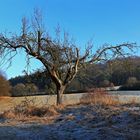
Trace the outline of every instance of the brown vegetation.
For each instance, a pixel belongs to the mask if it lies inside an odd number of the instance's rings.
[[[14,108],[3,112],[0,116],[1,118],[5,118],[9,119],[14,118],[22,120],[25,120],[30,118],[30,119],[35,117],[37,118],[44,117],[48,117],[55,116],[59,114],[58,112],[58,108],[54,106],[39,106],[41,107],[35,106],[35,105],[33,100],[28,100],[30,99],[25,98],[25,100],[24,100],[19,104],[15,105],[15,107]]]
[[[14,97],[15,96],[23,96],[32,95],[36,93],[37,93],[38,89],[35,84],[32,83],[28,84],[30,83],[26,84],[18,83],[20,84],[18,84],[13,87],[12,87],[11,91],[11,95]]]
[[[52,117],[46,116],[42,117],[32,116],[24,116],[22,113],[22,117],[18,119],[12,111],[5,113],[3,117],[9,117],[8,121],[1,123],[0,135],[0,139],[4,137],[11,139],[11,136],[13,136],[13,139],[19,139],[28,139],[30,136],[30,139],[57,139],[59,140],[63,138],[66,139],[103,139],[116,140],[116,138],[121,139],[139,139],[140,135],[139,129],[140,117],[140,105],[130,106],[132,105],[113,105],[105,106],[90,104],[84,105],[86,104],[81,104],[77,105],[65,106],[62,111],[57,107],[53,106],[49,109],[53,109],[60,113],[56,116],[55,113],[50,114]],[[40,111],[41,107],[37,112]],[[6,133],[4,133],[6,129]]]
[[[0,96],[10,96],[10,90],[11,88],[9,83],[3,75],[0,75]]]
[[[112,105],[117,104],[119,103],[119,99],[118,101],[117,97],[113,97],[106,92],[108,91],[105,91],[105,90],[101,88],[96,88],[98,89],[93,89],[89,90],[87,94],[82,97],[80,102],[83,104],[83,103],[85,104],[89,104],[104,105]]]

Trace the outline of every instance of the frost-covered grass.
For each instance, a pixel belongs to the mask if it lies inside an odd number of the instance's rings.
[[[48,106],[44,104],[40,104],[39,106],[35,104],[33,98],[26,98],[19,104],[14,105],[12,109],[9,109],[0,113],[0,139],[29,140],[73,140],[105,140],[131,140],[135,140],[140,139],[140,104],[136,104],[134,99],[126,104],[123,104],[118,101],[118,98],[114,98],[103,91],[96,91],[97,94],[92,92],[85,95],[81,98],[80,103],[76,104],[57,106],[54,105]],[[10,98],[1,99],[1,102],[9,102]]]
[[[106,140],[131,139],[140,139],[140,104],[124,104],[106,105],[108,106],[102,105],[94,104],[82,104],[63,106],[58,107],[52,106],[52,111],[56,112],[49,115],[35,116],[30,116],[22,118],[5,118],[1,116],[0,131],[0,139],[21,139],[46,140],[44,139],[51,140],[67,140],[65,139],[74,140],[72,139],[80,140],[78,139],[85,140],[90,140],[99,139]]]

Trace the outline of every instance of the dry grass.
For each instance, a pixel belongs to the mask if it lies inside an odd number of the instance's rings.
[[[136,97],[132,97],[132,98],[129,102],[129,104],[136,105],[137,101],[136,103]]]
[[[102,139],[112,139],[112,140],[117,138],[120,139],[139,139],[140,135],[139,128],[140,130],[140,110],[136,108],[132,109],[134,108],[130,106],[115,105],[111,106],[100,106],[92,104],[87,104],[85,107],[85,104],[78,104],[80,105],[66,106],[50,106],[51,112],[53,112],[60,113],[60,115],[53,117],[48,117],[49,115],[46,117],[38,117],[36,115],[31,117],[27,117],[27,119],[17,120],[11,119],[8,123],[0,124],[0,127],[7,127],[6,131],[3,135],[11,137],[11,135],[15,135],[14,140],[18,134],[18,136],[22,134],[21,138],[21,140],[23,135],[27,137],[22,138],[26,138],[26,140],[30,134],[30,139],[35,139],[34,134],[40,137],[35,138],[37,139],[45,139],[43,138],[50,139]],[[35,114],[39,111],[40,113],[40,108],[38,111],[38,107],[35,113],[33,108],[28,109]],[[1,128],[0,132],[2,133],[3,131]],[[63,110],[62,113],[58,111]],[[53,138],[54,134],[56,134],[55,137],[54,136]],[[54,115],[55,113],[54,114],[50,114],[50,115]],[[16,136],[15,133],[15,129],[16,131]],[[14,114],[10,114],[8,115],[12,115]],[[17,126],[18,123],[18,128]],[[8,127],[11,126],[10,128]]]
[[[110,95],[103,89],[92,89],[94,90],[89,90],[87,94],[83,96],[80,100],[80,103],[85,104],[89,104],[104,105],[114,105],[119,104],[119,101],[117,97],[114,97]]]
[[[12,109],[5,111],[1,114],[0,115],[1,118],[16,119],[21,121],[30,120],[44,119],[49,120],[49,118],[54,118],[64,113],[66,109],[71,108],[69,107],[75,108],[79,107],[78,106],[78,104],[64,105],[57,106],[53,105],[50,106],[46,105],[41,105],[37,106],[35,103],[35,100],[26,98],[24,100],[13,107]],[[103,107],[111,107],[111,106],[115,107],[115,105],[121,105],[118,98],[110,95],[103,89],[93,89],[95,90],[90,90],[89,93],[82,95],[84,96],[80,99],[80,103],[79,105],[86,104],[92,104],[100,107],[100,109]],[[75,117],[72,115],[70,115],[66,117],[69,120],[73,120]],[[133,98],[129,104],[134,104],[135,106],[135,98]],[[4,98],[7,100],[9,100],[9,98],[3,97]],[[99,108],[96,109],[99,111]],[[100,112],[104,112],[103,110]],[[105,111],[106,113],[106,110]]]
[[[4,100],[12,98],[8,96],[0,96],[0,100],[3,100],[4,98]]]
[[[60,114],[52,107],[31,107],[24,109],[24,110],[23,112],[15,110],[16,109],[6,111],[2,113],[0,117],[3,118],[10,118],[8,119],[15,118],[20,119],[22,118],[35,117],[33,116],[38,117],[47,117],[54,116]]]
[[[59,113],[58,107],[52,106],[43,106],[39,107],[35,106],[33,101],[32,100],[28,100],[26,97],[25,100],[21,102],[21,103],[14,106],[14,108],[3,112],[0,116],[2,118],[15,119],[15,118],[20,120],[24,120],[30,118],[39,117],[37,118],[44,117],[49,117],[58,115]],[[60,108],[61,110],[61,107]]]

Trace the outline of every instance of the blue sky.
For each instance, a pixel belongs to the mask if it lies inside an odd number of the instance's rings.
[[[87,41],[92,38],[95,48],[100,46],[105,43],[113,44],[117,44],[129,41],[130,42],[136,42],[140,45],[140,0],[1,0],[0,7],[0,32],[10,31],[16,33],[20,32],[21,18],[25,16],[31,17],[34,8],[40,8],[44,16],[44,20],[48,31],[52,33],[55,27],[59,24],[63,30],[68,31],[76,40],[80,47],[84,47]],[[8,78],[9,78],[24,74],[22,72],[25,68],[26,62],[25,64],[24,54],[20,53],[19,55],[15,57],[12,65],[7,71],[4,67],[0,68],[6,73]],[[40,63],[37,61],[32,61],[31,67],[31,71],[36,69],[40,67]]]

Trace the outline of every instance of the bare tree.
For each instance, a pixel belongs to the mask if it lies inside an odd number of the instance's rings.
[[[135,46],[135,44],[125,43],[119,45],[113,46],[107,44],[98,49],[92,54],[92,43],[88,43],[87,48],[86,46],[85,52],[80,52],[80,50],[75,44],[73,41],[71,41],[67,33],[64,33],[64,37],[62,38],[60,37],[62,33],[59,33],[59,28],[57,28],[56,34],[56,38],[52,39],[47,33],[42,23],[42,17],[36,10],[33,18],[30,23],[24,17],[22,20],[22,27],[21,34],[19,35],[14,35],[11,37],[7,37],[3,34],[0,35],[0,51],[1,57],[2,57],[7,61],[11,60],[16,54],[18,49],[22,49],[26,52],[29,57],[29,59],[33,57],[40,61],[43,65],[47,74],[51,77],[52,81],[55,83],[57,91],[57,104],[61,104],[62,102],[62,96],[66,88],[71,82],[75,77],[78,71],[81,67],[83,64],[92,63],[96,63],[100,61],[109,59],[115,57],[121,56],[125,56],[128,49],[129,50],[133,50]]]

